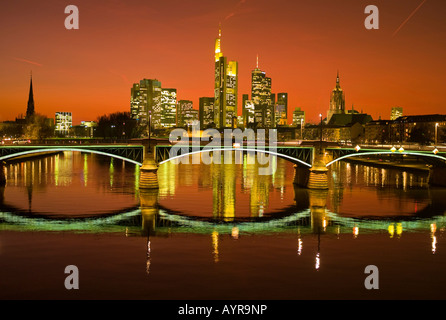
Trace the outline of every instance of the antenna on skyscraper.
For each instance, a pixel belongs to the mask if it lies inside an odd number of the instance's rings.
[[[256,62],[256,67],[258,70],[259,66],[259,58],[257,53]]]

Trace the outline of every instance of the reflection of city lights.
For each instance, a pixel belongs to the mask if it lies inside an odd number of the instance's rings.
[[[301,255],[303,246],[303,242],[299,237],[298,242],[298,255]]]
[[[213,231],[212,234],[212,242],[213,250],[214,262],[216,262],[216,264],[219,260],[218,241],[219,241],[218,236],[219,238],[219,234],[217,231]]]
[[[402,225],[401,223],[397,223],[396,227],[396,231],[398,236],[402,236],[401,235],[403,231]]]
[[[235,227],[232,228],[232,232],[231,234],[232,238],[237,239],[238,239],[239,235],[239,231],[238,227],[233,226]]]
[[[437,240],[435,235],[436,229],[436,224],[434,223],[430,225],[431,235],[432,241],[431,246],[432,254],[435,254],[436,252],[436,246]]]
[[[326,231],[327,221],[324,216],[323,223],[322,222],[324,231]]]
[[[315,269],[318,270],[319,270],[320,266],[320,254],[319,251],[316,255]]]
[[[390,235],[390,238],[392,238],[394,234],[395,229],[394,228],[394,224],[390,224],[388,228],[388,231]]]
[[[359,232],[359,227],[355,226],[354,228],[353,226],[353,234],[355,238],[358,236]]]

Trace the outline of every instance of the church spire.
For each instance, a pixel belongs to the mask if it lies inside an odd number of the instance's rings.
[[[33,88],[32,83],[32,73],[31,71],[30,80],[30,86],[28,102],[27,106],[26,117],[27,118],[32,117],[30,116],[34,115],[35,110],[34,109]]]

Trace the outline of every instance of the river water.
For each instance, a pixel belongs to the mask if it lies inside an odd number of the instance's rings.
[[[428,187],[426,172],[404,172],[392,169],[375,168],[352,163],[338,162],[329,171],[330,190],[325,191],[310,190],[293,186],[294,165],[280,158],[275,161],[276,169],[274,175],[258,175],[260,164],[245,160],[242,164],[176,164],[169,162],[161,165],[158,172],[159,191],[139,191],[139,167],[123,161],[95,155],[65,152],[60,154],[6,165],[7,185],[0,190],[0,285],[1,299],[148,299],[152,300],[199,299],[444,299],[446,252],[445,230],[446,188]],[[64,269],[70,265],[78,267],[79,289],[67,290],[64,284],[68,275]],[[366,272],[366,266],[374,266],[373,273]],[[372,274],[374,288],[368,289],[365,284],[372,283]]]

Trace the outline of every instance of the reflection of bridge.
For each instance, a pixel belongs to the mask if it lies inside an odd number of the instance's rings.
[[[336,162],[354,157],[368,157],[376,155],[395,157],[415,157],[423,160],[432,167],[430,183],[446,186],[446,152],[417,151],[398,149],[400,150],[348,148],[332,147],[319,142],[314,142],[308,146],[241,146],[237,147],[200,145],[183,145],[179,144],[173,145],[156,145],[153,151],[148,148],[148,141],[143,140],[136,144],[124,144],[43,145],[0,146],[0,169],[2,161],[28,156],[33,154],[64,151],[74,151],[92,153],[116,158],[133,163],[142,167],[140,183],[141,188],[158,188],[157,171],[159,165],[175,159],[196,154],[209,153],[217,154],[230,151],[238,153],[250,154],[261,153],[282,158],[295,164],[296,172],[294,180],[296,184],[315,189],[324,189],[328,188],[327,168]],[[0,171],[0,183],[5,181],[3,170]]]

